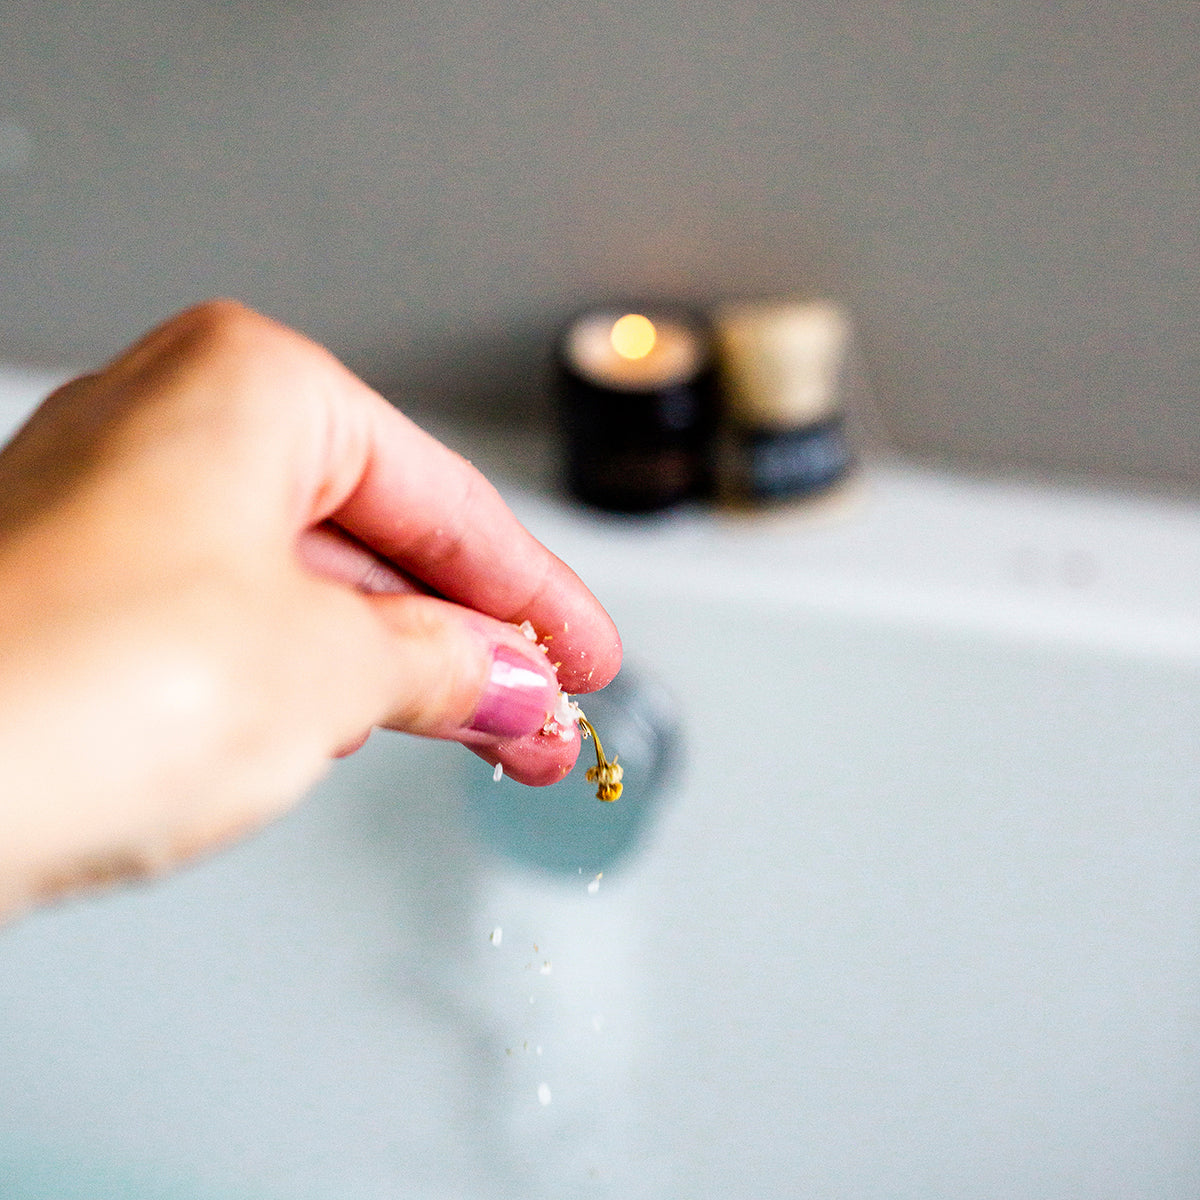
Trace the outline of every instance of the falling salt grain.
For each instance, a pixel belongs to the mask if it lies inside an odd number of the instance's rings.
[[[539,969],[539,974],[544,976],[552,974],[552,966],[550,962],[546,960]]]
[[[493,945],[498,946],[502,943],[503,933],[502,927],[496,925],[491,932],[490,936],[490,940]]]
[[[598,893],[600,886],[600,881],[602,877],[602,872],[599,872],[587,885],[587,894],[594,895]]]
[[[494,782],[499,782],[502,778],[504,773],[503,764],[498,762],[495,766],[492,777]]]
[[[537,1096],[539,1103],[543,1106],[548,1106],[552,1100],[552,1095],[548,1084],[544,1082],[538,1085]]]

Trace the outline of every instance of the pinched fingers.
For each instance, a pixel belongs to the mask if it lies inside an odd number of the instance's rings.
[[[500,762],[511,777],[527,784],[557,783],[573,766],[579,751],[579,734],[573,723],[562,729],[552,719],[560,697],[558,680],[546,654],[516,627],[434,597],[414,595],[376,595],[369,599],[386,629],[396,669],[388,710],[377,723],[391,729],[459,741],[492,763]]]

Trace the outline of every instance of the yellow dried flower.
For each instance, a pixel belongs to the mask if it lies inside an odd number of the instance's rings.
[[[585,774],[586,781],[598,784],[597,799],[607,802],[617,801],[623,790],[623,769],[617,761],[618,756],[614,755],[611,760],[606,759],[601,742],[594,728],[585,716],[580,715],[578,719],[583,735],[592,739],[596,750],[597,765],[588,769]]]

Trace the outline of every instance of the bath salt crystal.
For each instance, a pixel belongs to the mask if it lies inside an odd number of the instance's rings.
[[[499,782],[502,778],[504,773],[503,764],[498,762],[495,766],[492,777],[494,782]]]
[[[543,1106],[547,1106],[551,1103],[552,1099],[551,1089],[547,1083],[544,1082],[538,1085],[537,1094],[539,1103]]]
[[[521,633],[529,640],[535,642],[537,641],[537,633],[530,621],[526,619],[518,627]]]
[[[497,926],[492,929],[489,939],[493,945],[498,946],[502,943],[503,933],[502,927]]]
[[[578,723],[579,719],[582,715],[582,711],[578,703],[573,700],[564,692],[560,691],[555,708],[554,717],[558,724],[567,728]]]
[[[583,714],[579,705],[564,692],[559,691],[555,708],[543,727],[543,734],[556,734],[566,742],[572,738],[574,730]]]

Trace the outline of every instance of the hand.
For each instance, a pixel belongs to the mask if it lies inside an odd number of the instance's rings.
[[[27,903],[98,880],[154,872],[259,825],[288,807],[337,755],[359,745],[373,725],[460,741],[523,783],[554,783],[574,764],[579,740],[539,732],[559,693],[591,691],[609,681],[620,665],[620,642],[610,619],[577,577],[522,527],[480,473],[411,423],[315,344],[231,302],[211,302],[175,317],[97,374],[76,380],[49,398],[0,458],[0,906]],[[515,626],[526,619],[549,644],[559,671]]]

